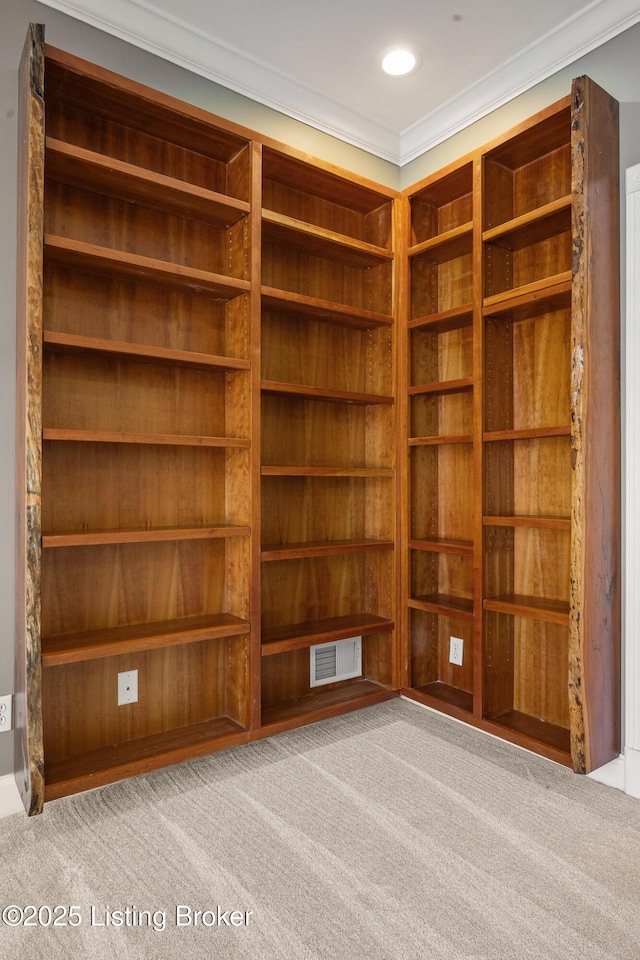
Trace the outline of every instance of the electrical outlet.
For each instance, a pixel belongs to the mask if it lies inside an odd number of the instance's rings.
[[[118,706],[138,702],[138,670],[118,672]]]
[[[0,697],[0,732],[6,732],[12,730],[12,707],[13,695],[11,694]]]
[[[449,659],[450,663],[457,665],[462,666],[463,662],[463,648],[464,642],[461,638],[450,636],[450,648]]]

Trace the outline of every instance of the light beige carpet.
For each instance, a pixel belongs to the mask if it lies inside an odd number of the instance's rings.
[[[10,926],[0,920],[0,958],[70,958],[264,960],[521,960],[637,960],[640,956],[640,802],[402,700],[393,702],[50,805],[39,819],[16,816],[0,821],[2,864],[0,906],[78,908],[65,918],[77,926]],[[5,921],[33,915],[8,911]],[[198,909],[209,926],[193,923]]]

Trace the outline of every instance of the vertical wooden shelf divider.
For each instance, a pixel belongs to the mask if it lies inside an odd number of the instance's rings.
[[[571,497],[571,518],[574,534],[571,550],[569,669],[571,747],[575,770],[588,771],[607,763],[620,749],[620,616],[621,545],[620,484],[620,402],[619,181],[618,103],[586,76],[573,81],[572,98],[574,117],[572,128],[573,203],[572,211],[574,275],[572,336],[580,347],[581,362],[572,366],[571,392],[572,454],[575,458],[575,475]]]
[[[44,801],[44,768],[41,690],[42,678],[40,639],[41,627],[41,491],[42,480],[41,433],[43,295],[42,240],[44,229],[44,32],[41,25],[30,24],[20,64],[19,83],[17,307],[16,490],[16,532],[15,741],[15,777],[25,810],[30,815],[41,812]]]
[[[249,584],[251,613],[250,676],[250,730],[259,730],[261,723],[261,640],[260,629],[261,607],[261,565],[259,532],[261,528],[261,391],[261,272],[262,268],[261,249],[262,225],[261,217],[262,205],[262,144],[253,141],[251,148],[251,272],[250,319],[251,340],[251,382],[250,395],[252,448],[251,453],[251,473],[250,502],[252,535],[251,542],[251,578]]]
[[[475,492],[474,507],[474,530],[473,585],[474,607],[473,652],[473,715],[475,724],[481,721],[484,715],[483,601],[484,591],[483,572],[484,456],[484,446],[482,442],[485,391],[484,384],[485,339],[484,334],[482,271],[483,258],[482,239],[483,194],[483,169],[481,156],[475,155],[473,159],[473,189],[474,235],[473,261],[474,265],[473,303],[474,357],[474,404],[473,408],[474,428],[474,467],[473,472]]]
[[[410,342],[409,322],[411,305],[409,294],[409,264],[408,251],[410,243],[411,213],[409,198],[405,193],[396,203],[395,240],[396,262],[395,273],[396,314],[398,326],[397,338],[396,399],[397,417],[396,456],[398,489],[396,519],[397,539],[397,553],[396,616],[398,641],[395,646],[397,661],[395,685],[404,692],[411,686],[411,668],[409,647],[405,639],[409,633],[409,609],[405,600],[410,594],[410,554],[405,548],[410,536],[409,483],[409,463],[407,455],[407,439],[409,435],[409,397],[406,387],[409,382]]]
[[[45,45],[42,27],[31,26],[21,66],[18,311],[16,769],[25,808],[32,815],[48,800],[403,695],[582,771],[604,764],[619,750],[619,493],[617,104],[585,77],[574,82],[572,95],[400,194]],[[138,670],[139,702],[118,706],[118,674]],[[320,650],[335,657],[335,669],[318,685],[311,670]],[[462,644],[461,663],[450,657],[452,636]],[[339,668],[340,642],[353,662]]]

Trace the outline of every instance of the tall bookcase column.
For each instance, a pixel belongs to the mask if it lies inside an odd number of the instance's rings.
[[[571,474],[570,443],[571,206],[570,103],[567,97],[484,153],[483,231],[484,355],[484,688],[483,715],[503,732],[567,762],[569,753],[568,651],[570,503]]]
[[[484,347],[484,718],[503,735],[585,772],[613,758],[619,748],[619,438],[618,337],[619,317],[617,104],[586,78],[574,81],[572,95],[532,119],[484,153],[483,227]]]
[[[45,796],[51,798],[247,740],[251,726],[250,627],[252,568],[252,432],[258,422],[251,408],[252,246],[250,141],[236,128],[47,46],[44,220],[38,240],[44,265],[41,352],[29,358],[33,384],[42,386],[35,400],[42,414],[34,449],[42,448],[42,538],[27,557],[27,579],[40,576],[42,693]],[[138,676],[138,699],[120,703],[119,677],[132,671]],[[33,342],[38,309],[33,307],[25,328]]]
[[[475,591],[477,458],[476,423],[477,313],[477,297],[474,264],[478,256],[473,158],[465,158],[410,189],[408,362],[407,367],[408,437],[409,591],[409,647],[411,696],[465,719],[473,714],[475,682],[474,608],[478,598]],[[453,637],[461,651],[454,662],[450,656]]]
[[[619,317],[617,105],[587,78],[580,78],[570,95],[485,147],[408,190],[410,209],[407,393],[409,408],[407,497],[409,566],[408,695],[585,773],[613,758],[619,748]],[[462,641],[462,665],[450,661],[451,636]]]
[[[265,733],[317,719],[393,696],[395,653],[395,443],[395,343],[393,269],[393,194],[289,150],[264,147],[263,154],[262,292],[262,720]],[[353,639],[362,637],[362,660],[350,664],[349,678],[311,686],[310,664],[322,645]],[[326,655],[338,657],[335,646]]]

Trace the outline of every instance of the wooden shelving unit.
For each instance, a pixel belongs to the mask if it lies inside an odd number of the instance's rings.
[[[252,437],[247,407],[250,395],[250,142],[171,101],[162,105],[148,92],[48,47],[43,63],[47,83],[43,234],[41,575],[42,721],[44,744],[44,797],[53,797],[154,766],[248,738],[251,702],[248,662],[251,509],[249,496]],[[117,706],[117,673],[139,670],[139,702]],[[41,43],[32,55],[43,57]]]
[[[573,95],[493,143],[407,190],[404,196],[49,47],[33,26],[21,66],[22,127],[18,355],[18,605],[16,690],[25,709],[17,715],[17,777],[27,811],[37,814],[49,800],[405,694],[582,771],[606,762],[617,750],[618,543],[616,161],[615,105],[587,80],[576,81]],[[325,684],[312,684],[311,661],[316,647],[362,637],[362,661]],[[117,676],[138,670],[139,702],[117,706]],[[462,664],[448,659],[451,636],[463,640]]]
[[[585,78],[575,82],[573,94],[482,150],[409,190],[411,215],[409,344],[410,576],[409,695],[580,770],[590,770],[616,755],[618,747],[618,599],[616,583],[619,545],[617,475],[619,469],[617,371],[617,116],[615,103]],[[463,664],[449,662],[450,636],[464,640]],[[593,564],[609,586],[606,598],[592,589]],[[582,542],[588,524],[590,544]]]
[[[483,308],[485,352],[483,569],[484,659],[483,715],[498,724],[571,757],[568,683],[571,514],[571,293],[549,310],[549,295],[571,279],[572,236],[571,221],[571,114],[566,101],[546,120],[547,135],[541,140],[537,124],[530,125],[487,154],[484,160],[487,195],[483,209],[485,277]],[[509,310],[509,301],[516,297],[527,316]],[[496,516],[504,522],[491,524]]]
[[[408,249],[410,284],[407,381],[408,423],[408,633],[407,658],[410,688],[416,697],[432,705],[449,704],[463,710],[471,709],[473,686],[472,639],[474,615],[474,405],[476,400],[474,358],[474,163],[465,160],[426,182],[409,196],[409,236]],[[463,639],[466,652],[462,668],[449,664],[449,635]]]
[[[393,695],[395,546],[395,409],[393,301],[392,196],[348,180],[322,165],[313,166],[288,151],[263,150],[262,274],[263,278],[262,335],[262,724],[269,729],[309,721]],[[311,689],[309,647],[356,635],[363,636],[363,678]]]

